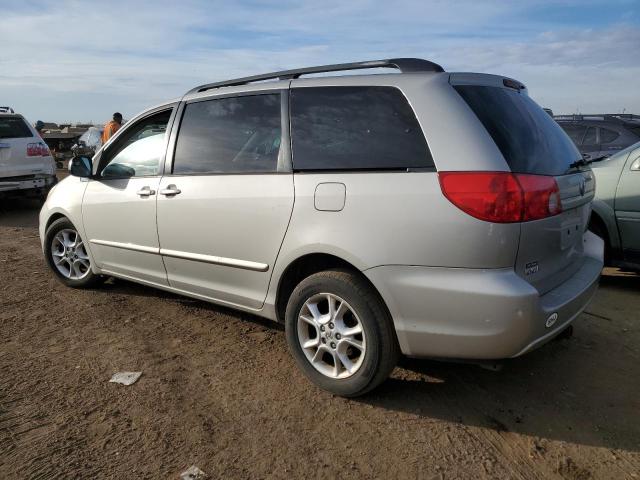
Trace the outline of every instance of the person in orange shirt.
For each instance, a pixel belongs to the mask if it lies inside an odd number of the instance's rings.
[[[121,113],[117,112],[113,114],[113,120],[104,125],[104,130],[102,134],[102,143],[104,144],[118,131],[122,124],[122,117]]]

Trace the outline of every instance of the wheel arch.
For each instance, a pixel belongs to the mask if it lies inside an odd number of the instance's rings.
[[[286,307],[290,296],[297,285],[305,278],[315,273],[331,269],[342,269],[351,271],[357,274],[371,287],[373,292],[378,296],[391,319],[389,310],[380,293],[373,283],[355,266],[351,263],[338,256],[332,254],[316,252],[304,254],[291,261],[283,271],[279,278],[277,288],[275,302],[275,311],[276,321],[280,323],[284,323]]]
[[[62,218],[65,218],[71,221],[69,217],[69,216],[64,213],[60,212],[55,212],[49,216],[45,225],[45,232],[48,230],[51,225],[52,224],[56,221]]]
[[[620,247],[620,241],[618,233],[614,210],[606,203],[597,199],[593,201],[591,217],[589,222],[590,226],[592,223],[599,226],[606,236],[605,240],[606,246],[609,250],[611,254],[616,255]]]

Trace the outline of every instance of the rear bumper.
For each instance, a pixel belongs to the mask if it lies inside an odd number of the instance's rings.
[[[588,231],[585,235],[585,254],[581,268],[563,284],[541,296],[535,288],[521,278],[511,269],[471,269],[406,266],[381,266],[363,272],[379,290],[392,315],[402,352],[407,356],[467,359],[499,359],[519,356],[545,343],[566,328],[585,308],[595,293],[603,263],[603,241]],[[550,326],[545,325],[552,314],[557,314],[557,320]]]
[[[37,175],[32,178],[19,179],[21,177],[11,177],[11,179],[4,179],[0,176],[0,193],[13,192],[17,193],[22,190],[46,189],[57,183],[57,177],[54,175]]]

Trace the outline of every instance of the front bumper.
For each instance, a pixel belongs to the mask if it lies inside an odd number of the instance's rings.
[[[556,288],[541,296],[536,289],[520,277],[511,269],[472,269],[408,266],[383,266],[370,269],[363,272],[379,290],[391,313],[402,352],[407,356],[461,359],[502,359],[521,355],[541,345],[561,332],[584,310],[595,293],[603,263],[603,241],[588,231],[585,235],[585,253],[582,266],[573,276]],[[557,312],[557,320],[547,328],[547,319]]]
[[[52,187],[57,181],[57,177],[54,175],[36,175],[32,177],[28,176],[24,178],[16,177],[11,177],[8,179],[0,177],[0,193],[18,192],[28,190],[42,190]]]

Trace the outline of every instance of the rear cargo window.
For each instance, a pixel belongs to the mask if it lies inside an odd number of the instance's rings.
[[[322,87],[300,88],[291,90],[291,110],[293,165],[295,170],[345,170],[433,168],[434,164],[424,136],[413,111],[402,93],[397,88],[377,87]]]
[[[505,88],[473,85],[458,85],[454,87],[474,112],[493,139],[507,162],[512,172],[548,175],[560,175],[566,173],[570,164],[582,157],[569,137],[555,121],[538,105],[526,95],[514,90]]]
[[[33,137],[32,132],[21,117],[10,117],[0,116],[0,138],[6,139],[11,138],[24,138]]]

